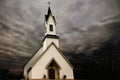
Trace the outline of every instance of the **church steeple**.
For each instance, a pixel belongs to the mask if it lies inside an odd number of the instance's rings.
[[[56,22],[55,18],[52,14],[52,12],[50,7],[49,5],[47,15],[45,15],[45,35],[49,34],[50,35],[56,35]]]
[[[47,15],[45,15],[45,20],[44,25],[45,29],[44,27],[45,31],[45,38],[43,40],[43,49],[45,50],[47,47],[48,46],[53,42],[58,48],[59,46],[59,38],[56,34],[56,22],[55,18],[52,14],[52,12],[50,7],[49,5]]]

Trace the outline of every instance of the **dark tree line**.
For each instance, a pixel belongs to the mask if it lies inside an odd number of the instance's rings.
[[[0,80],[21,80],[22,78],[23,73],[22,75],[22,73],[16,74],[11,72],[7,69],[1,68],[0,71]]]

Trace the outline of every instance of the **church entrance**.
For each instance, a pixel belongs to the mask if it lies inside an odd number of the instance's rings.
[[[55,70],[53,69],[49,69],[49,79],[55,79]]]
[[[55,60],[54,60],[50,61],[51,62],[47,65],[46,69],[47,67],[48,73],[48,78],[51,79],[59,79],[60,77],[60,71],[59,73],[60,68],[58,64],[57,64]]]

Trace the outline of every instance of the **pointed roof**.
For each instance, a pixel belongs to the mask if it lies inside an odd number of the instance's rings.
[[[50,16],[52,17],[56,25],[56,21],[55,18],[52,14],[52,12],[50,6],[48,8],[48,12],[46,16],[45,14],[45,21],[47,22]]]
[[[43,49],[41,47],[40,51],[38,50],[36,54],[34,54],[31,58],[25,65],[29,64],[30,67],[33,67],[35,65],[33,64],[37,64],[36,63],[46,52],[49,48],[53,45],[63,57],[68,64],[69,64],[72,69],[74,69],[74,68],[67,58],[63,55],[62,51],[53,43],[55,42],[52,42],[46,49],[46,50],[42,52]]]
[[[24,65],[25,67],[27,64],[32,65],[36,62],[37,58],[38,60],[41,55],[42,55],[43,51],[43,47],[42,47],[38,49],[31,57]]]
[[[53,45],[63,57],[65,60],[70,66],[70,67],[74,69],[72,65],[69,61],[63,54],[61,50],[53,43],[55,42],[52,42],[46,49],[39,58],[40,59],[46,52],[49,48]],[[37,58],[36,62],[38,60]],[[32,65],[33,66],[35,63]]]
[[[50,7],[48,7],[48,11],[47,15],[52,15],[52,13]]]

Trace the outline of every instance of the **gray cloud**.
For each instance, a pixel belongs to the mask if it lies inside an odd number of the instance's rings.
[[[53,14],[55,15],[57,22],[57,30],[59,37],[60,35],[61,48],[62,50],[67,52],[71,52],[71,51],[76,53],[83,52],[88,52],[93,50],[99,48],[100,44],[105,41],[109,39],[113,36],[115,30],[116,34],[120,33],[108,25],[111,23],[112,25],[116,19],[119,21],[114,15],[118,13],[120,10],[119,0],[70,0],[52,0],[52,6],[51,4]],[[0,3],[0,65],[7,65],[7,64],[12,67],[15,66],[22,67],[21,63],[22,64],[24,64],[27,59],[40,47],[43,46],[41,42],[44,36],[44,25],[43,27],[44,19],[44,15],[46,14],[47,10],[47,4],[48,0],[1,0]],[[113,15],[113,17],[109,17]],[[6,62],[9,61],[9,63]]]
[[[41,42],[40,41],[42,40],[43,32],[41,29],[43,29],[39,19],[36,18],[41,15],[41,12],[39,10],[39,15],[36,9],[31,9],[31,5],[30,4],[25,7],[23,3],[16,0],[11,0],[13,1],[5,1],[0,3],[2,3],[0,9],[1,10],[0,15],[0,47],[0,57],[1,63],[0,65],[6,65],[7,63],[10,66],[19,65],[20,67],[20,62],[25,63],[20,59],[25,56],[28,57],[29,57],[41,46]],[[23,59],[26,61],[27,58]],[[8,59],[9,59],[9,63],[8,63]]]
[[[116,37],[116,41],[119,41],[120,40],[119,38],[120,30],[119,25],[120,27],[120,13],[116,14],[108,18],[108,16],[106,19],[102,20],[101,21],[94,24],[90,25],[85,28],[68,28],[68,32],[67,30],[66,34],[62,34],[62,40],[61,38],[62,43],[66,42],[65,46],[63,43],[62,48],[63,50],[67,51],[71,50],[73,52],[78,53],[83,52],[87,52],[91,53],[94,50],[98,49],[101,45],[104,42],[114,37]]]

